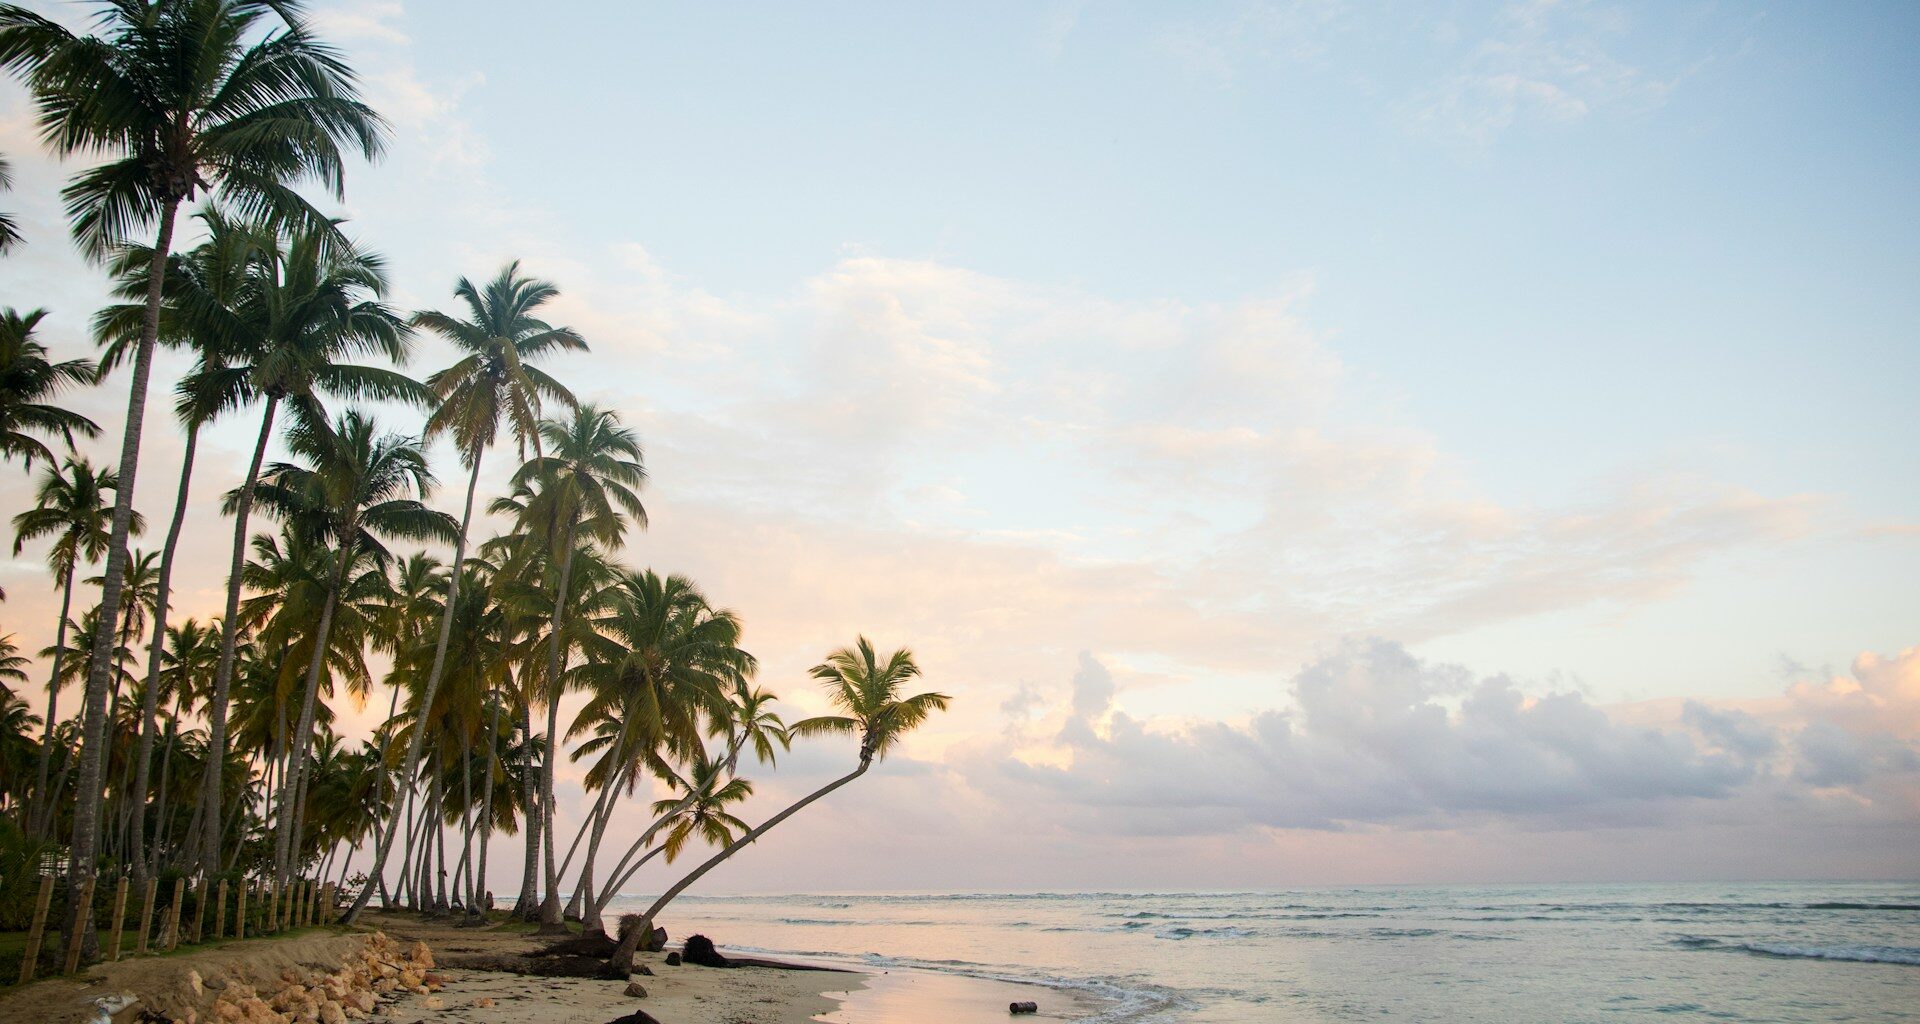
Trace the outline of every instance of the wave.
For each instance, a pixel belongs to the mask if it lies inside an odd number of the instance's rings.
[[[1230,927],[1202,928],[1195,928],[1183,926],[1175,926],[1155,933],[1156,938],[1179,941],[1197,937],[1241,939],[1254,937],[1256,933],[1246,929]]]
[[[1910,965],[1920,966],[1920,948],[1873,945],[1834,945],[1828,946],[1762,942],[1732,942],[1706,937],[1684,936],[1673,940],[1675,945],[1690,949],[1731,951],[1766,957]]]

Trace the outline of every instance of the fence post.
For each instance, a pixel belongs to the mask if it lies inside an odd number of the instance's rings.
[[[43,874],[29,933],[28,940],[20,967],[19,982],[23,984],[32,979],[44,936],[44,931],[55,881],[51,874]]]
[[[145,954],[148,950],[149,941],[157,894],[157,877],[149,877],[146,881],[143,906],[137,948],[138,954]]]
[[[119,959],[123,939],[125,910],[129,886],[129,879],[123,875],[116,884],[113,906],[112,928],[107,960],[113,962]]]
[[[195,906],[195,914],[191,931],[191,942],[197,944],[202,941],[206,907],[209,892],[211,888],[211,880],[202,875],[195,886],[196,901]]]
[[[247,930],[247,898],[251,886],[243,876],[240,884],[237,888],[237,904],[234,922],[234,931],[233,936],[236,940],[245,938]]]
[[[227,897],[228,893],[228,881],[223,877],[216,888],[215,913],[213,931],[213,937],[216,942],[224,937],[225,931]]]
[[[77,891],[70,891],[70,905],[68,917],[72,924],[71,934],[67,936],[67,945],[62,974],[72,974],[78,969],[84,935],[91,923],[92,909],[91,905],[94,882],[93,878],[86,878],[80,885]]]
[[[172,905],[169,912],[167,934],[165,949],[171,950],[177,947],[179,939],[186,880],[184,876],[177,878],[174,888]]]

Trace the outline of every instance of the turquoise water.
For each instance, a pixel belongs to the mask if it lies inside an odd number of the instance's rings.
[[[876,967],[903,967],[1026,981],[1107,996],[1106,1020],[1207,1022],[1436,1021],[1678,1021],[1883,1022],[1920,1020],[1920,884],[1776,883],[1321,889],[1253,893],[854,895],[682,897],[663,921],[677,937],[700,930],[728,948],[806,955]]]

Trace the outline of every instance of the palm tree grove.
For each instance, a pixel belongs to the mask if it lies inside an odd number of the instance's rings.
[[[343,215],[349,178],[370,171],[392,139],[388,123],[364,101],[355,68],[295,0],[98,0],[76,20],[0,4],[0,65],[30,97],[40,144],[71,171],[60,198],[70,238],[38,237],[15,216],[0,217],[0,266],[33,247],[72,245],[106,282],[114,301],[102,309],[44,309],[28,295],[0,294],[0,471],[30,478],[33,505],[9,510],[15,558],[40,566],[58,619],[30,624],[51,646],[23,650],[19,617],[0,630],[0,985],[72,971],[141,953],[409,913],[465,927],[608,936],[615,960],[656,948],[671,902],[784,821],[870,772],[950,699],[923,687],[914,654],[854,635],[818,638],[811,679],[763,680],[740,616],[688,576],[644,563],[650,486],[645,437],[608,404],[588,399],[593,337],[553,320],[559,286],[516,260],[469,276],[446,267],[450,293],[433,309],[404,309],[390,296],[388,263]],[[756,783],[801,743],[847,736],[845,774],[789,803],[756,798]],[[223,593],[181,593],[185,538],[218,538]],[[214,429],[251,439],[242,465],[207,466],[206,443]],[[105,393],[125,417],[100,423],[76,410],[76,398]],[[775,692],[802,688],[823,715],[783,714]],[[50,326],[93,341],[87,351],[58,351]],[[202,477],[239,481],[209,502]],[[505,854],[524,865],[516,888],[500,868]],[[172,431],[162,456],[142,428]],[[633,898],[624,925],[612,901]]]

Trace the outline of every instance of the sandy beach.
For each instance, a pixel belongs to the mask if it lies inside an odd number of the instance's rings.
[[[207,949],[98,965],[79,977],[51,979],[0,995],[0,1024],[75,1024],[92,1019],[94,999],[119,995],[139,997],[112,1017],[121,1023],[159,1019],[204,1024],[225,1020],[214,1005],[217,994],[242,985],[257,989],[269,1003],[276,987],[336,970],[362,950],[376,929],[400,948],[424,942],[434,964],[430,993],[395,991],[367,1015],[349,1012],[345,1017],[406,1024],[444,1021],[465,1024],[610,1024],[641,1010],[662,1024],[806,1024],[905,1024],[918,1021],[981,1022],[1006,1020],[1010,1001],[1036,1000],[1043,1011],[1024,1020],[1080,1020],[1104,1008],[1091,997],[1019,984],[917,971],[863,971],[804,961],[768,961],[726,969],[669,964],[666,953],[639,954],[631,979],[646,995],[629,994],[629,980],[542,977],[462,967],[461,963],[530,953],[552,942],[519,926],[460,927],[407,914],[373,914],[366,917],[364,929],[315,928],[294,935],[227,943]],[[295,1010],[244,1024],[303,1021]]]

